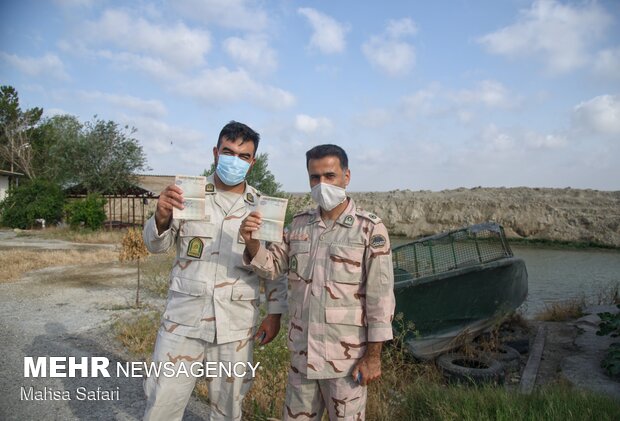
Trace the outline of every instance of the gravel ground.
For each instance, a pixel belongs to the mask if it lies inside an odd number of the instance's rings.
[[[145,404],[141,378],[116,377],[116,364],[130,359],[111,338],[110,326],[114,319],[129,313],[129,307],[135,299],[135,268],[122,266],[118,263],[90,265],[49,268],[28,273],[17,282],[0,284],[0,351],[3,357],[0,362],[0,420],[141,420]],[[46,356],[79,357],[88,356],[107,357],[110,362],[110,378],[24,378],[24,356]],[[78,249],[86,246],[58,240],[45,240],[15,237],[12,232],[0,231],[0,248],[26,247],[44,249]],[[69,391],[72,400],[25,400],[22,391],[28,392],[30,386],[35,390]],[[78,400],[77,389],[118,391],[118,400]],[[185,420],[206,419],[208,406],[193,398],[185,413]],[[145,297],[145,301],[155,306],[162,306],[162,301],[152,297]],[[105,245],[89,245],[86,247],[110,247]]]

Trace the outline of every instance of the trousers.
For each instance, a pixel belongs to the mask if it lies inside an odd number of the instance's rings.
[[[171,362],[166,366],[175,366],[175,375],[170,375],[170,371],[161,370],[159,376],[151,375],[144,380],[144,389],[147,400],[144,421],[164,421],[181,420],[197,379],[205,374],[211,375],[206,376],[210,409],[209,420],[215,421],[224,420],[240,420],[242,415],[241,406],[243,398],[250,389],[254,374],[247,365],[252,363],[254,342],[252,337],[239,341],[221,344],[210,343],[199,339],[182,336],[169,332],[162,325],[158,332],[153,357],[153,363],[162,363]],[[213,370],[199,371],[201,367],[217,368]],[[235,367],[234,371],[225,369],[229,367]],[[189,376],[181,373],[190,372]]]
[[[283,416],[283,420],[313,420],[320,421],[326,408],[330,421],[341,420],[364,420],[367,395],[367,387],[360,385],[349,376],[329,379],[309,379],[303,374],[289,370],[285,404]]]

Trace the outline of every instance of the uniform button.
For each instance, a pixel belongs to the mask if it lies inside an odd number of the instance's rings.
[[[319,240],[324,240],[325,236],[323,233],[322,236],[321,234],[319,238],[321,239]]]

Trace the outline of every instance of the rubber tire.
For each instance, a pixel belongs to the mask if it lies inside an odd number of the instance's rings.
[[[517,338],[504,341],[506,345],[516,350],[521,354],[525,354],[529,352],[529,338],[525,337],[521,338]]]
[[[477,349],[482,355],[489,357],[498,361],[503,364],[506,371],[517,371],[520,366],[520,356],[519,352],[515,349],[505,344],[501,344],[495,352],[484,351]]]
[[[474,385],[478,385],[491,383],[502,384],[505,376],[505,370],[503,364],[492,358],[482,355],[476,356],[454,353],[447,353],[438,357],[436,361],[443,373],[445,378],[450,382],[460,383]]]

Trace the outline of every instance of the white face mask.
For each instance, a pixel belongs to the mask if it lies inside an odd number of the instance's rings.
[[[326,211],[330,211],[346,200],[346,193],[344,188],[330,184],[320,183],[311,188],[311,196],[316,203],[323,209]]]

